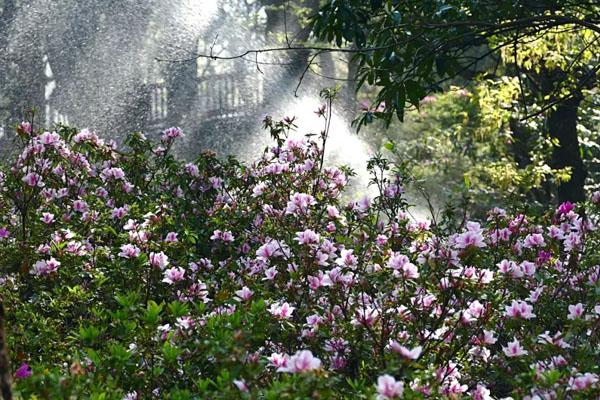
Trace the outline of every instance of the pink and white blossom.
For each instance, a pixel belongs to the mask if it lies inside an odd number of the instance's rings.
[[[279,319],[287,319],[291,318],[293,311],[294,313],[295,307],[290,306],[287,302],[280,303],[276,302],[270,305],[269,311],[272,315]]]
[[[507,357],[512,357],[510,358],[526,355],[529,353],[524,349],[516,338],[515,337],[513,341],[508,343],[507,346],[503,346],[502,349],[504,353]]]
[[[582,317],[585,311],[584,306],[582,303],[576,303],[578,304],[570,305],[568,307],[568,314],[567,319],[572,320],[578,319]]]
[[[400,381],[396,381],[396,379],[390,375],[384,374],[386,375],[379,376],[377,382],[377,400],[385,400],[401,398],[404,392],[404,383]]]
[[[118,255],[121,257],[128,259],[136,258],[141,254],[141,250],[136,246],[132,244],[125,244],[120,247],[121,251]]]
[[[278,370],[280,372],[299,373],[303,373],[312,371],[321,368],[321,360],[313,355],[310,350],[301,350],[292,356],[286,361],[285,366],[279,367]]]
[[[164,271],[164,277],[162,281],[169,284],[173,284],[184,279],[185,271],[183,268],[179,267],[173,267]]]

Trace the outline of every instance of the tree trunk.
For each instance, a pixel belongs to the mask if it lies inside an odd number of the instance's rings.
[[[5,314],[3,302],[0,300],[0,392],[4,400],[12,400],[12,376],[6,342],[5,323]]]
[[[567,201],[576,202],[585,200],[584,184],[587,174],[582,158],[579,145],[577,127],[578,109],[583,97],[580,89],[573,88],[570,98],[559,102],[555,107],[550,110],[546,116],[545,127],[549,137],[558,141],[558,146],[554,148],[550,162],[550,166],[556,169],[570,167],[571,171],[571,177],[567,182],[563,182],[558,185],[557,196],[560,203]],[[559,69],[550,69],[543,68],[540,77],[540,94],[549,101],[560,100],[555,97],[557,89],[565,79],[565,72]],[[580,79],[589,80],[585,75]],[[583,80],[579,83],[586,83]]]
[[[584,185],[587,173],[581,156],[577,130],[577,112],[581,99],[579,95],[575,97],[560,103],[554,110],[550,111],[546,121],[548,131],[551,138],[558,140],[559,146],[554,148],[552,156],[551,165],[554,168],[558,168],[571,167],[571,177],[569,181],[561,183],[558,188],[558,198],[559,202],[569,201],[576,202],[585,200],[585,196]]]

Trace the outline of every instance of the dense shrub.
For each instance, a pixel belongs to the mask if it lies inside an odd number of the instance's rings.
[[[351,172],[343,168],[322,168],[322,147],[311,139],[297,140],[286,138],[293,121],[266,121],[277,143],[252,165],[243,165],[231,158],[223,162],[207,152],[188,165],[176,160],[169,151],[182,132],[176,128],[165,130],[160,144],[153,145],[140,134],[130,135],[123,150],[101,140],[93,132],[61,127],[55,132],[34,132],[27,123],[17,128],[24,149],[1,176],[0,252],[3,265],[1,296],[7,309],[9,346],[16,378],[15,391],[24,398],[164,399],[299,398],[472,398],[587,399],[599,397],[600,323],[600,243],[594,224],[599,212],[597,204],[565,204],[543,216],[508,215],[501,209],[492,209],[486,222],[450,219],[413,221],[403,195],[404,176],[378,156],[368,166],[378,195],[345,204],[342,197]]]

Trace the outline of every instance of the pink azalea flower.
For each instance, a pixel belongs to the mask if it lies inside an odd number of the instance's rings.
[[[39,276],[43,276],[48,275],[56,271],[60,265],[60,262],[51,257],[48,261],[42,260],[36,262],[30,272],[31,274]]]
[[[328,205],[327,208],[327,213],[329,218],[332,219],[336,219],[340,217],[340,214],[338,210],[335,206]]]
[[[107,198],[109,194],[107,190],[105,188],[101,187],[99,187],[95,192],[98,197],[103,198]]]
[[[209,182],[211,183],[211,187],[214,189],[219,189],[221,188],[223,183],[223,179],[216,177],[212,176],[214,177],[209,177]]]
[[[412,349],[406,347],[399,344],[398,342],[391,340],[389,346],[391,350],[399,354],[403,357],[412,360],[418,359],[421,354],[422,350],[422,346],[417,346]]]
[[[267,239],[266,243],[261,246],[256,252],[257,258],[265,262],[269,261],[269,259],[277,257],[287,257],[289,253],[289,250],[286,244],[280,241],[269,239]]]
[[[125,225],[123,227],[124,230],[127,231],[131,231],[137,229],[137,224],[133,219],[129,219]]]
[[[295,239],[298,243],[303,245],[318,244],[320,240],[320,235],[310,229],[306,229],[305,231],[296,233],[296,237]]]
[[[270,306],[269,311],[272,315],[279,319],[289,319],[295,309],[296,308],[291,306],[286,302],[285,301],[282,305],[278,302],[274,303]]]
[[[485,247],[485,243],[481,234],[475,232],[467,231],[457,236],[455,244],[457,248],[462,249],[469,247]]]
[[[83,129],[83,130],[76,134],[73,138],[74,142],[76,143],[80,143],[86,141],[88,141],[94,143],[98,143],[101,141],[96,134],[88,129]]]
[[[527,300],[532,303],[536,303],[539,299],[540,295],[543,293],[544,287],[542,286],[533,290],[530,292],[530,296],[525,300]]]
[[[575,232],[571,232],[564,238],[563,242],[565,251],[569,252],[579,247],[581,244],[582,239],[580,234]]]
[[[408,279],[415,279],[419,277],[418,268],[413,264],[409,260],[407,256],[398,253],[394,253],[390,258],[387,263],[387,267],[392,269],[396,271],[401,275]]]
[[[321,367],[321,360],[314,356],[310,350],[303,350],[298,352],[289,358],[286,363],[286,366],[278,368],[278,372],[302,373],[311,371],[317,369]]]
[[[355,315],[351,322],[353,325],[357,326],[362,325],[370,327],[373,326],[379,317],[379,311],[369,306],[367,306],[356,310]]]
[[[527,261],[523,261],[520,265],[519,267],[525,276],[532,276],[535,274],[536,270],[536,266],[533,262]]]
[[[264,271],[265,277],[264,276],[263,280],[273,280],[277,274],[278,272],[276,268],[277,267],[272,267],[267,269]]]
[[[182,317],[178,317],[176,320],[176,326],[181,329],[186,330],[190,329],[194,324],[194,320],[190,317],[188,316],[184,316]]]
[[[31,123],[24,121],[19,124],[19,129],[23,132],[29,135],[32,133],[32,127]]]
[[[215,230],[210,238],[212,240],[220,240],[226,242],[232,242],[234,241],[234,237],[230,231],[226,231],[222,232],[221,230]]]
[[[386,235],[380,234],[376,237],[376,242],[378,246],[383,246],[387,243],[389,238]]]
[[[553,239],[557,239],[561,240],[564,239],[564,233],[561,229],[556,226],[552,225],[553,226],[548,227],[548,233],[549,237]]]
[[[187,163],[185,166],[185,171],[193,177],[199,177],[199,169],[195,164],[191,163]]]
[[[475,222],[469,221],[467,224],[467,231],[464,232],[456,236],[455,240],[455,244],[456,248],[460,249],[464,249],[468,247],[476,247],[481,248],[486,247],[483,236],[482,231],[479,224]]]
[[[258,197],[262,195],[267,188],[267,184],[265,182],[261,182],[254,186],[254,187],[252,191],[252,197]]]
[[[241,391],[244,392],[249,392],[249,389],[247,385],[244,380],[240,380],[234,379],[236,380],[233,380],[234,385]]]
[[[121,219],[125,217],[129,211],[129,207],[126,205],[122,207],[118,207],[113,209],[111,214],[112,218],[117,219]]]
[[[165,242],[172,243],[178,242],[178,234],[174,232],[168,232],[164,240]]]
[[[315,276],[310,276],[310,275],[307,277],[309,284],[310,289],[315,290],[320,289],[318,288],[326,286],[330,286],[333,284],[332,283],[328,275],[324,274],[322,271],[318,271],[318,274]]]
[[[111,180],[109,179],[118,180],[124,180],[125,176],[125,175],[124,171],[120,168],[115,167],[111,168],[105,168],[101,173],[101,178],[104,180]]]
[[[483,333],[483,343],[491,345],[495,344],[497,342],[497,338],[494,337],[494,332],[492,331],[484,330]]]
[[[54,214],[46,212],[44,212],[43,214],[42,212],[42,217],[39,219],[43,222],[47,224],[50,224],[54,222],[54,218],[55,218]]]
[[[157,253],[151,252],[149,255],[149,259],[150,265],[156,268],[158,268],[162,270],[169,264],[169,260],[167,255],[166,255],[162,252]]]
[[[118,255],[121,257],[129,259],[133,258],[137,258],[140,255],[141,251],[137,246],[130,244],[125,244],[120,247],[121,251]]]
[[[529,235],[525,238],[523,246],[527,248],[541,247],[545,246],[545,242],[542,234],[536,233],[535,234],[531,234]]]
[[[536,315],[532,313],[533,307],[524,301],[518,300],[513,300],[511,305],[505,306],[505,311],[504,315],[513,318],[517,319],[515,318],[531,319],[536,317]]]
[[[268,357],[271,366],[272,366],[279,369],[280,368],[286,368],[287,366],[288,356],[284,354],[276,353],[272,353],[270,357]]]
[[[24,363],[20,365],[20,366],[15,372],[15,376],[14,374],[15,379],[23,379],[32,376],[32,370],[31,368],[28,364]]]
[[[339,258],[335,261],[337,265],[344,267],[347,267],[353,269],[357,266],[358,262],[358,258],[353,254],[353,250],[351,250],[343,249]]]
[[[360,200],[356,202],[356,207],[359,212],[363,213],[367,211],[371,206],[371,200],[366,196],[365,196]]]
[[[308,212],[310,206],[316,204],[316,201],[312,195],[304,193],[295,193],[290,196],[286,209],[286,214],[304,214]]]
[[[30,172],[22,178],[22,181],[31,187],[44,187],[44,182],[43,184],[42,178],[39,174],[32,172]]]
[[[315,328],[316,328],[323,322],[323,318],[317,314],[313,314],[306,317],[307,324],[312,327]]]
[[[457,394],[458,395],[462,394],[468,390],[468,386],[465,384],[461,384],[458,380],[454,379],[451,379],[449,383],[444,385],[442,389],[442,394],[443,394],[450,397],[451,398],[455,398]]]
[[[485,311],[485,306],[477,300],[475,300],[469,304],[469,307],[464,314],[467,321],[471,321],[479,319],[484,313]]]
[[[74,211],[82,213],[86,211],[88,206],[86,202],[82,200],[75,200],[73,203],[73,209]]]
[[[404,188],[401,186],[397,184],[390,184],[384,188],[384,195],[389,198],[393,198],[400,194],[404,192]]]
[[[572,346],[562,339],[562,334],[559,330],[554,336],[549,336],[549,331],[545,331],[544,333],[539,335],[538,338],[539,343],[543,343],[552,344],[557,346],[560,348],[569,348]]]
[[[574,377],[569,378],[569,388],[574,391],[582,391],[587,389],[595,385],[599,380],[598,375],[593,373],[585,373],[585,374]]]
[[[172,127],[163,131],[163,133],[161,137],[161,140],[165,141],[172,140],[176,138],[182,137],[184,136],[181,128],[177,127]]]
[[[135,391],[134,391],[126,394],[123,398],[123,400],[138,400],[139,398],[138,393]]]
[[[520,344],[519,342],[516,338],[512,338],[514,339],[513,341],[508,343],[507,346],[503,346],[502,348],[504,353],[507,357],[516,357],[529,354],[528,353]]]
[[[471,397],[472,395],[473,400],[493,400],[493,399],[490,394],[491,393],[489,389],[487,389],[484,385],[478,384],[475,390],[476,391],[471,392]]]
[[[47,146],[54,146],[60,142],[60,137],[58,133],[54,132],[44,132],[37,138],[39,142],[40,143]]]
[[[573,210],[574,208],[574,204],[568,201],[563,203],[557,209],[558,214],[566,214]]]
[[[316,255],[315,253],[315,258],[317,262],[317,264],[321,266],[325,266],[329,265],[328,259],[329,261],[329,255],[321,252],[322,251],[317,251]]]
[[[404,383],[400,381],[396,381],[392,376],[385,374],[386,375],[379,376],[377,382],[377,400],[385,400],[398,398],[402,397],[404,390]]]
[[[235,291],[236,296],[239,301],[246,301],[250,300],[254,292],[247,287],[245,285],[242,289]]]
[[[183,268],[179,267],[174,267],[169,269],[165,270],[164,275],[162,282],[169,283],[167,284],[172,284],[178,281],[180,281],[184,279],[185,271]]]
[[[582,303],[576,303],[578,304],[568,306],[568,310],[569,312],[567,318],[570,320],[574,320],[582,317],[582,316],[584,312],[584,307]]]

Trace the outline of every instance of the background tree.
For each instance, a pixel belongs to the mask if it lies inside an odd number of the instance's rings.
[[[374,0],[369,2],[332,0],[326,3],[314,17],[312,26],[316,37],[346,49],[352,46],[357,50],[359,87],[367,83],[379,89],[373,105],[386,104],[376,112],[366,112],[358,122],[359,128],[374,118],[381,118],[389,125],[395,113],[402,120],[407,106],[418,107],[427,94],[443,90],[449,81],[457,80],[470,81],[479,76],[496,77],[500,65],[501,73],[518,77],[521,104],[525,112],[519,119],[526,120],[538,115],[544,115],[543,130],[555,143],[550,162],[553,168],[569,168],[572,178],[560,184],[557,191],[559,201],[583,199],[586,170],[582,160],[577,131],[578,110],[587,89],[595,87],[600,66],[597,55],[600,32],[600,6],[595,2],[553,1],[411,1],[405,2]],[[518,131],[518,122],[512,126]]]

